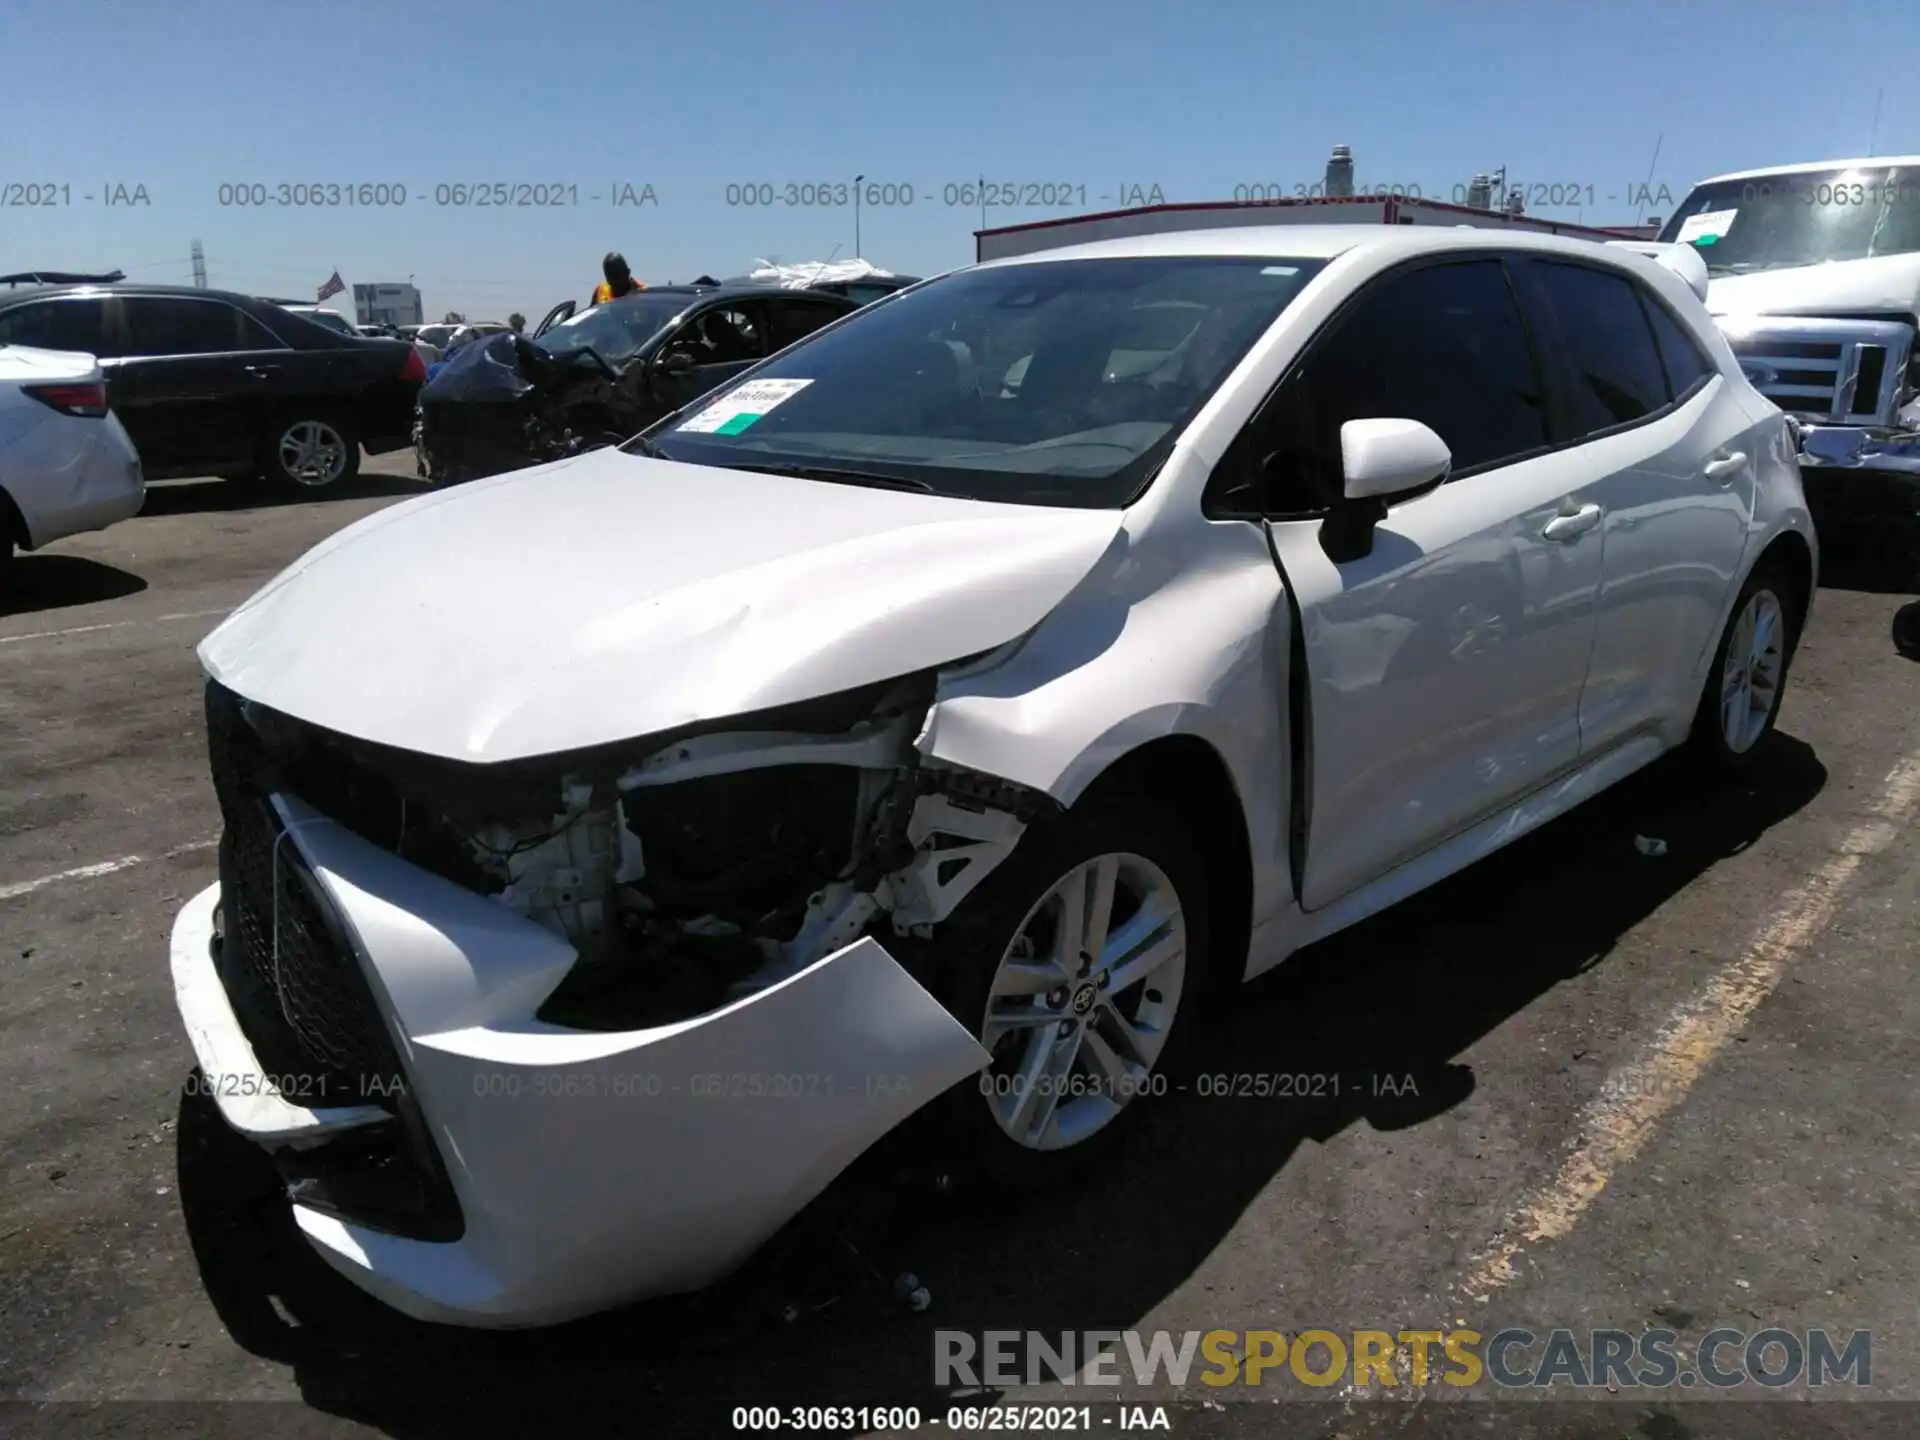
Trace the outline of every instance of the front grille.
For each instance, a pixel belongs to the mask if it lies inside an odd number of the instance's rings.
[[[318,882],[306,866],[269,798],[277,787],[271,762],[231,692],[210,684],[207,705],[210,761],[224,824],[219,854],[222,885],[220,971],[237,1016],[266,1074],[300,1077],[301,1092],[341,1104],[371,1103],[391,1109],[403,1075],[397,1053],[342,928]]]
[[[1882,386],[1886,371],[1887,351],[1886,346],[1862,345],[1856,348],[1857,374],[1854,392],[1847,410],[1850,416],[1872,418],[1877,414]]]
[[[406,1086],[400,1057],[336,910],[311,872],[270,797],[291,789],[280,764],[248,720],[239,697],[211,681],[205,690],[210,764],[224,824],[219,853],[221,892],[217,969],[237,1019],[263,1071],[295,1095],[326,1105],[373,1105],[394,1119],[350,1132],[309,1150],[284,1152],[275,1157],[294,1201],[374,1229],[429,1242],[455,1242],[465,1231],[460,1204],[424,1118]],[[384,818],[385,799],[344,778],[330,797],[338,808]],[[301,776],[303,786],[322,770],[338,775],[337,767],[317,766]]]
[[[1806,317],[1769,317],[1760,323],[1743,325],[1728,338],[1731,347],[1757,389],[1781,409],[1815,422],[1862,425],[1887,424],[1896,405],[1900,376],[1913,342],[1913,329],[1897,322]]]

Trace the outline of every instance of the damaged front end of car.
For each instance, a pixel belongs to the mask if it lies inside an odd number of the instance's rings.
[[[421,392],[416,429],[420,473],[437,484],[450,485],[559,460],[603,444],[615,443],[640,428],[645,419],[628,400],[615,369],[583,351],[561,358],[519,334],[498,334],[473,342],[459,350]]]
[[[273,1076],[273,1094],[221,1098],[227,1121],[278,1155],[301,1227],[329,1263],[400,1308],[424,1317],[488,1326],[545,1323],[616,1300],[699,1288],[735,1267],[872,1142],[989,1061],[916,961],[937,929],[1055,801],[993,777],[927,761],[918,750],[938,679],[932,672],[756,714],[545,760],[469,764],[370,744],[290,718],[208,681],[209,748],[224,819],[220,883],[184,911],[173,936],[176,986],[203,1067]]]

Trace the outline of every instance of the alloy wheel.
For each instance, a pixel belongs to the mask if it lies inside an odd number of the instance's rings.
[[[1107,853],[1084,862],[1059,879],[1028,912],[1000,961],[991,983],[979,1041],[995,1059],[982,1087],[997,1123],[1013,1141],[1032,1150],[1058,1150],[1081,1144],[1110,1123],[1133,1099],[1165,1085],[1152,1071],[1178,1013],[1187,971],[1187,933],[1183,909],[1173,883],[1159,867],[1136,853]]]
[[[345,470],[348,458],[347,447],[343,437],[334,427],[322,421],[306,420],[291,425],[281,435],[277,446],[280,465],[286,475],[299,485],[311,488],[321,488],[335,483]]]
[[[1785,622],[1781,604],[1772,590],[1756,589],[1741,612],[1728,643],[1723,667],[1720,712],[1723,739],[1733,754],[1744,754],[1763,736],[1779,701],[1785,661]]]

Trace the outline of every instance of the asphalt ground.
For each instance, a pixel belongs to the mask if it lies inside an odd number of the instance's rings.
[[[1707,790],[1666,761],[1458,878],[1299,957],[1249,989],[1210,1029],[1205,1070],[1222,1077],[1342,1076],[1337,1098],[1322,1080],[1248,1079],[1170,1096],[1117,1164],[1069,1191],[1020,1201],[945,1190],[863,1166],[766,1262],[713,1296],[630,1309],[546,1332],[497,1335],[414,1324],[363,1298],[306,1252],[263,1168],[184,1089],[193,1061],[174,1011],[164,952],[174,910],[213,878],[217,812],[205,770],[194,646],[226,611],[325,534],[416,489],[408,453],[380,461],[351,496],[277,505],[218,482],[157,485],[138,519],[20,560],[18,593],[0,599],[0,1403],[0,1432],[143,1434],[543,1433],[564,1408],[600,1429],[730,1433],[735,1405],[920,1406],[920,1434],[945,1427],[950,1408],[993,1402],[1091,1406],[1085,1421],[1034,1411],[1022,1428],[1114,1430],[1164,1404],[1173,1434],[1566,1434],[1649,1436],[1920,1433],[1920,973],[1920,876],[1912,820],[1920,804],[1920,667],[1895,657],[1887,626],[1915,580],[1842,556],[1817,599],[1770,758],[1740,785]],[[1400,1332],[1519,1329],[1537,1338],[1508,1354],[1508,1369],[1542,1364],[1552,1331],[1674,1331],[1678,1372],[1698,1377],[1701,1341],[1716,1329],[1870,1335],[1870,1383],[1707,1385],[1494,1386],[1427,1383],[1309,1385],[1282,1359],[1251,1384],[1120,1383],[939,1384],[935,1332],[1232,1331],[1236,1359],[1309,1330]],[[903,1271],[925,1283],[932,1304],[915,1314],[892,1293]],[[1310,1376],[1331,1364],[1324,1343],[1303,1364]],[[1745,1340],[1717,1356],[1738,1371]]]

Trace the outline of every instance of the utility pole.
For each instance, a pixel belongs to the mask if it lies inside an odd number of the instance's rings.
[[[854,182],[854,193],[856,258],[860,258],[862,253],[860,227],[861,205],[860,187],[864,179],[864,175],[856,175]]]
[[[196,288],[208,288],[204,251],[201,240],[195,238],[191,245],[193,282]]]

